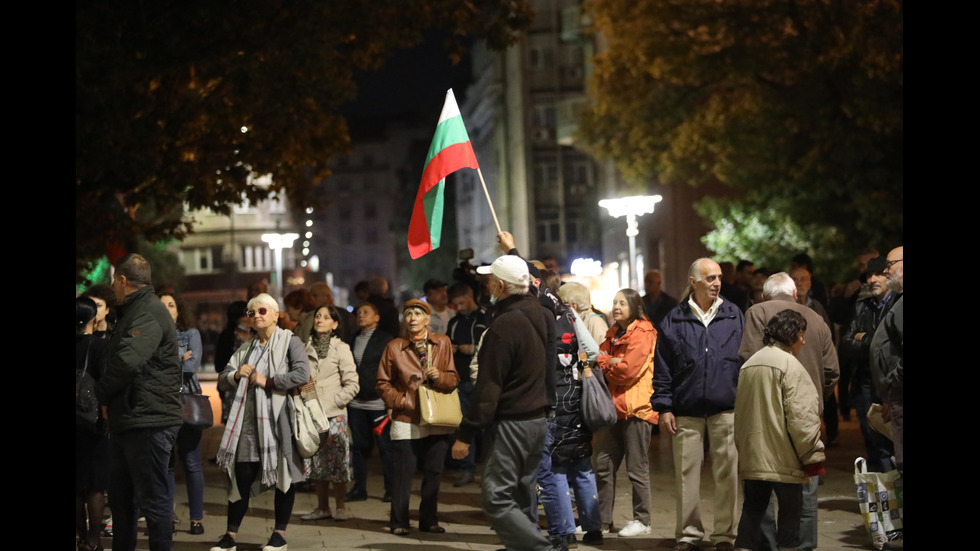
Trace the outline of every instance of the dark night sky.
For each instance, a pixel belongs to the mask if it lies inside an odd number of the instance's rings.
[[[357,77],[359,88],[359,98],[344,108],[354,133],[358,133],[359,127],[378,121],[408,120],[424,124],[430,122],[434,129],[448,89],[453,88],[457,101],[461,104],[470,78],[470,66],[468,56],[455,66],[451,64],[437,37],[432,35],[426,42],[415,48],[397,53],[381,71],[361,73]]]

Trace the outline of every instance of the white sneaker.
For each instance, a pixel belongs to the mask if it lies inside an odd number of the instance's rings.
[[[639,520],[632,520],[620,530],[618,534],[621,537],[631,537],[651,534],[651,528],[647,525],[643,525]]]
[[[309,513],[301,516],[300,518],[305,521],[313,521],[333,518],[333,515],[329,511],[325,511],[319,508],[316,508]]]
[[[333,517],[334,521],[345,521],[351,518],[350,514],[346,508],[341,508],[335,510]]]

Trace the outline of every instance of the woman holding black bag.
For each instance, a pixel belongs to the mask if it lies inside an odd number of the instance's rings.
[[[183,466],[186,482],[190,515],[190,534],[199,535],[204,533],[203,522],[203,504],[204,482],[201,451],[201,443],[204,427],[191,425],[185,422],[179,430],[174,448],[176,454]],[[158,297],[173,317],[177,328],[177,338],[183,378],[181,393],[190,394],[201,394],[201,388],[196,375],[200,366],[203,349],[200,332],[189,324],[183,310],[183,304],[179,302],[175,292],[168,290],[158,291]],[[176,486],[172,471],[170,485]]]

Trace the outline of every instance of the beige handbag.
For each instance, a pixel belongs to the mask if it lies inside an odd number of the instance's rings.
[[[306,402],[300,394],[294,394],[292,397],[294,407],[293,424],[293,432],[299,455],[305,459],[311,458],[317,453],[320,442],[320,437],[318,428],[314,423],[310,409],[306,406],[311,402]]]
[[[439,391],[424,384],[419,387],[419,407],[421,415],[421,422],[422,426],[458,427],[462,418],[458,392],[455,388],[449,393]]]

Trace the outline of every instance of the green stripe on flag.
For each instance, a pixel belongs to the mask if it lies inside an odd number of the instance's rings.
[[[433,250],[440,246],[443,219],[445,178],[424,195],[423,200],[425,211],[425,218],[429,230],[431,245]]]
[[[439,123],[430,146],[425,163],[427,164],[442,150],[451,145],[468,142],[469,138],[464,123],[460,114]]]

